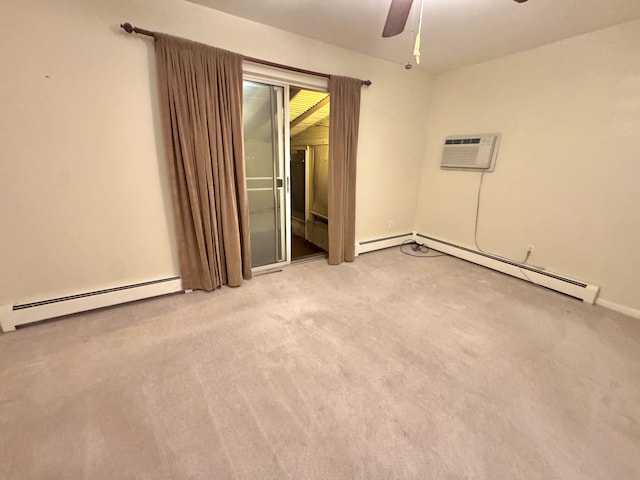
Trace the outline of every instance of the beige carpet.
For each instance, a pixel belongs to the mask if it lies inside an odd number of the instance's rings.
[[[292,266],[279,273],[256,277],[241,288],[171,296],[45,323],[0,336],[0,478],[5,479],[481,479],[639,479],[640,470],[640,322],[450,257],[427,259],[407,257],[392,249],[360,256],[355,263],[329,268],[324,260]]]

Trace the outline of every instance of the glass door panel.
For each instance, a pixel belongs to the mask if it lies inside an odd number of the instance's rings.
[[[252,268],[287,261],[286,226],[286,213],[284,129],[284,87],[271,85],[245,80],[243,84],[243,106],[245,159],[249,205],[251,247],[252,255]]]

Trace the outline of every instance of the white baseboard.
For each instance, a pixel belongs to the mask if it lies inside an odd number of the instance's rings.
[[[416,241],[436,250],[501,272],[580,299],[589,304],[594,304],[600,288],[601,287],[561,275],[538,269],[499,257],[431,237],[418,233],[416,237]]]
[[[3,332],[14,331],[16,326],[109,306],[183,291],[180,276],[117,287],[102,290],[24,304],[0,306],[0,327]]]
[[[595,303],[605,308],[624,314],[637,319],[640,319],[640,310],[629,307],[612,302],[604,299],[598,298]]]
[[[373,251],[397,246],[408,240],[414,240],[414,234],[412,233],[405,233],[377,239],[362,241],[356,243],[356,255]]]

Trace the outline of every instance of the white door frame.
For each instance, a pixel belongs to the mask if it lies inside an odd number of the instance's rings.
[[[285,229],[283,241],[286,245],[285,260],[271,264],[252,268],[252,273],[257,273],[276,269],[291,264],[291,208],[290,158],[289,97],[289,90],[290,86],[319,91],[328,91],[328,79],[326,78],[297,73],[253,63],[245,62],[243,66],[243,80],[284,87],[283,93],[284,97],[283,118],[277,120],[282,122],[284,137],[280,151],[280,161],[284,161],[284,184],[283,188],[285,201],[281,210],[281,221],[284,220]]]

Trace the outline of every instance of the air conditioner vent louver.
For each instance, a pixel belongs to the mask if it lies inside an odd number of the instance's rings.
[[[481,138],[463,138],[465,139],[457,138],[448,138],[445,142],[446,145],[463,144],[480,144],[481,140]]]
[[[444,144],[441,165],[441,169],[462,170],[487,171],[493,171],[500,139],[500,134],[483,134],[481,135],[459,135],[446,137]]]

